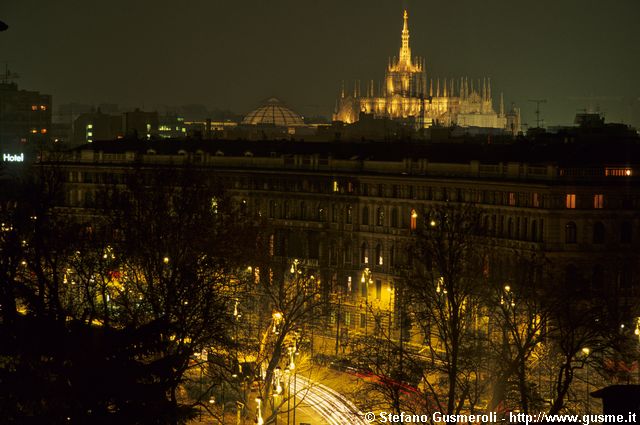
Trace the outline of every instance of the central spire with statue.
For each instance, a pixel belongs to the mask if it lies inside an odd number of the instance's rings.
[[[490,78],[485,78],[474,80],[467,77],[449,78],[436,78],[434,91],[434,77],[427,78],[425,59],[417,56],[412,58],[411,54],[408,11],[404,10],[399,57],[389,58],[384,84],[378,83],[377,90],[373,79],[366,86],[366,93],[363,94],[360,80],[354,82],[352,91],[347,90],[343,84],[333,117],[334,121],[341,121],[348,124],[358,121],[362,113],[372,115],[376,118],[385,118],[403,121],[417,128],[426,128],[434,125],[504,129],[514,134],[520,131],[520,118],[516,109],[505,115],[502,97],[499,112],[494,111]]]

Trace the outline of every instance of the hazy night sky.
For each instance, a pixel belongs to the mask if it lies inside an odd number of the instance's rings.
[[[577,109],[600,106],[609,121],[625,121],[640,127],[640,0],[451,0],[447,1],[331,0],[195,0],[179,1],[108,0],[1,0],[0,18],[11,27],[0,35],[0,61],[8,62],[12,71],[20,73],[19,87],[53,94],[55,106],[68,102],[93,103],[116,103],[123,106],[200,104],[246,113],[267,96],[279,96],[301,113],[327,115],[332,111],[341,81],[363,81],[383,79],[388,56],[398,55],[403,7],[409,8],[412,54],[426,57],[428,77],[491,76],[496,109],[502,90],[507,107],[512,100],[521,107],[525,123],[534,124],[534,105],[526,99],[547,98],[542,112],[547,124],[570,123]]]

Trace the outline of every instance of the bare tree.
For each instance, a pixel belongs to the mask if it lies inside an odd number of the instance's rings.
[[[485,247],[480,240],[484,230],[481,223],[481,211],[470,205],[451,206],[447,204],[423,213],[423,225],[417,237],[417,257],[419,261],[416,277],[411,280],[412,308],[424,337],[430,366],[425,371],[424,385],[431,402],[439,411],[454,415],[464,408],[473,411],[485,387],[481,373],[487,342],[476,326],[483,297]]]

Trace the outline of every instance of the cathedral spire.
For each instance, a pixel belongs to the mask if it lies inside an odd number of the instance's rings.
[[[408,14],[407,10],[404,10],[404,22],[401,39],[402,39],[402,43],[400,51],[399,62],[399,66],[402,68],[411,68],[411,50],[409,46],[409,35],[408,18]]]
[[[482,96],[483,101],[485,101],[488,99],[486,81],[486,77],[483,78]]]

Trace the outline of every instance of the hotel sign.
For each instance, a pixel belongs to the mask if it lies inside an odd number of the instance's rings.
[[[2,161],[5,162],[24,162],[24,153],[16,154],[12,154],[4,153],[6,154],[2,154]]]

